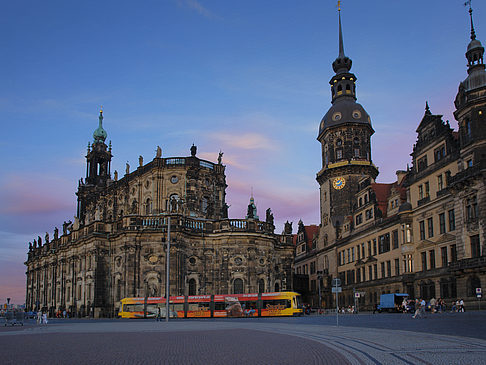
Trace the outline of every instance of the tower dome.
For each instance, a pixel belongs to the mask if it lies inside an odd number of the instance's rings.
[[[95,142],[100,142],[104,143],[107,137],[107,133],[103,128],[102,124],[103,118],[103,111],[101,108],[99,118],[99,125],[97,129],[93,132],[93,137]]]

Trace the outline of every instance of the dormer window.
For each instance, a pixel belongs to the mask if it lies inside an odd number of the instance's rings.
[[[418,160],[418,172],[419,172],[427,168],[427,156],[424,156]]]

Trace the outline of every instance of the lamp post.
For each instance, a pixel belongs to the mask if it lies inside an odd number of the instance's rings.
[[[170,299],[169,290],[170,268],[170,232],[171,222],[171,218],[169,215],[168,220],[167,241],[166,262],[166,322],[170,321],[169,320],[169,305]]]

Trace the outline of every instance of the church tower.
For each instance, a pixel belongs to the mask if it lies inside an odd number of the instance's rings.
[[[339,54],[332,66],[335,74],[330,80],[332,99],[332,105],[321,121],[317,139],[322,145],[322,168],[317,174],[317,180],[320,186],[321,226],[321,233],[325,240],[331,242],[339,237],[342,223],[352,214],[354,195],[360,188],[372,183],[378,174],[377,168],[372,164],[371,153],[371,136],[374,132],[369,115],[360,104],[356,103],[356,76],[350,72],[353,61],[345,55],[341,22],[340,9],[339,10]]]
[[[112,155],[111,152],[111,141],[108,147],[105,143],[107,137],[107,133],[102,126],[103,118],[103,110],[100,110],[98,127],[93,133],[93,142],[91,146],[88,142],[88,149],[86,157],[87,164],[86,171],[86,178],[84,183],[81,178],[79,185],[77,194],[78,198],[77,216],[82,224],[86,213],[86,209],[91,193],[106,187],[111,178],[110,172]]]

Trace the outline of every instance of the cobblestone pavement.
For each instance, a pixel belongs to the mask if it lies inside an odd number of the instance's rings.
[[[0,331],[0,364],[142,364],[149,363],[172,364],[486,364],[486,340],[397,330],[319,325],[294,321],[249,319],[245,320],[186,320],[166,322],[142,321],[85,321],[52,323],[46,326],[27,326]]]

